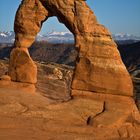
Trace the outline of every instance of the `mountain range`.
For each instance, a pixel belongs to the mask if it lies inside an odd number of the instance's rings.
[[[60,32],[52,31],[54,32],[47,33],[43,35],[39,34],[37,35],[36,40],[39,41],[46,41],[52,43],[73,43],[74,41],[74,37],[72,33],[70,32]]]
[[[0,30],[0,43],[13,43],[14,42],[15,34],[13,31],[5,32],[7,31],[1,32]]]
[[[39,33],[36,38],[37,41],[46,41],[50,43],[73,43],[74,41],[74,37],[72,33],[70,32],[59,32],[54,31],[47,33],[42,35],[42,34]],[[128,44],[129,41],[131,43],[129,44],[134,43],[140,41],[140,37],[135,36],[130,34],[126,34],[120,33],[118,34],[113,34],[112,36],[115,41],[120,44],[125,44],[126,40]],[[4,31],[5,32],[0,32],[0,43],[13,43],[14,41],[15,35],[13,31],[6,32]]]
[[[122,45],[125,44],[132,44],[140,41],[140,37],[132,35],[133,34],[129,34],[119,33],[117,34],[113,34],[112,36],[115,41],[116,42],[118,42],[116,43]]]

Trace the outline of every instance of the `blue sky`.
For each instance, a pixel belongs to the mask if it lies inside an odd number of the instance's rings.
[[[87,3],[94,11],[99,22],[109,28],[109,30],[113,33],[127,33],[132,34],[138,36],[140,36],[140,0],[87,0]],[[17,9],[19,4],[20,4],[21,0],[0,0],[0,31],[8,31],[13,30],[13,25],[15,13]],[[56,18],[49,18],[44,24],[41,31],[43,33],[48,32],[54,29],[57,31],[67,31],[66,27],[62,24],[59,23]]]

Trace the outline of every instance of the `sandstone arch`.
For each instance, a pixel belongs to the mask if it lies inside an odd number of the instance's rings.
[[[14,81],[33,83],[36,83],[36,79],[37,69],[28,52],[28,48],[34,41],[37,34],[40,30],[43,22],[47,20],[50,16],[56,16],[60,22],[61,22],[74,34],[75,40],[75,45],[79,50],[79,58],[77,62],[74,79],[73,78],[72,88],[77,90],[94,91],[98,92],[115,94],[126,95],[131,96],[133,92],[133,88],[131,79],[120,57],[117,47],[112,38],[108,30],[103,26],[99,24],[94,14],[88,6],[84,0],[23,0],[16,14],[15,21],[14,29],[16,34],[14,48],[11,53],[10,60],[9,74]]]

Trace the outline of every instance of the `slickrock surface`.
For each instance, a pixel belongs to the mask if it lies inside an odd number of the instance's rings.
[[[103,26],[99,24],[94,14],[88,6],[84,0],[23,0],[17,12],[15,20],[15,24],[14,29],[16,34],[15,41],[15,49],[12,51],[10,59],[10,66],[9,73],[13,81],[17,81],[31,83],[35,83],[37,75],[35,66],[33,62],[28,53],[28,49],[34,41],[37,34],[40,30],[43,22],[47,20],[50,16],[56,16],[60,22],[64,23],[67,28],[74,34],[75,40],[75,45],[79,50],[79,56],[77,59],[77,64],[72,84],[72,88],[76,90],[93,91],[97,92],[115,94],[131,96],[133,95],[133,88],[131,79],[121,59],[115,43],[114,42],[108,30]],[[30,73],[33,73],[32,78],[30,77]]]
[[[140,140],[140,116],[139,112],[136,107],[134,100],[130,97],[121,96],[108,94],[104,94],[93,92],[74,90],[71,91],[72,98],[70,101],[69,94],[67,91],[68,86],[64,86],[66,83],[65,79],[68,75],[64,75],[68,72],[68,67],[53,64],[49,65],[36,63],[38,67],[38,83],[36,84],[37,90],[33,84],[14,82],[7,80],[0,80],[0,139],[5,140],[48,140],[52,139],[57,140],[103,140],[101,139],[110,140],[119,140],[123,139],[130,140]],[[0,64],[4,67],[0,67],[0,78],[7,70],[7,66],[3,60]],[[56,69],[60,70],[59,73],[54,73]],[[63,73],[62,80],[61,76],[60,71]],[[51,87],[55,90],[50,90]],[[49,78],[49,81],[46,79]]]
[[[1,84],[2,82],[1,80],[0,82],[0,139],[5,140],[36,140],[34,139],[41,140],[47,139],[46,140],[52,139],[57,140],[73,140],[77,139],[82,140],[99,140],[104,139],[108,140],[113,139],[134,139],[138,140],[140,137],[140,119],[139,113],[132,98],[114,95],[112,95],[88,92],[72,91],[73,99],[67,102],[60,103],[45,97],[41,94],[37,92],[33,92],[33,88],[29,85],[25,84],[19,85],[19,83],[10,83],[5,86]],[[11,86],[13,84],[16,86]],[[26,86],[26,90],[24,89]]]

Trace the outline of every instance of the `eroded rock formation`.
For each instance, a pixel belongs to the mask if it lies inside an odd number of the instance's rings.
[[[30,46],[34,41],[37,34],[40,30],[43,22],[47,20],[49,17],[56,16],[60,22],[61,22],[74,34],[75,40],[75,45],[79,50],[79,57],[77,60],[77,64],[74,77],[73,79],[72,88],[77,90],[92,91],[115,94],[125,95],[132,96],[133,90],[131,79],[120,57],[117,47],[112,38],[108,30],[103,26],[99,24],[94,14],[91,10],[87,5],[85,1],[81,0],[23,0],[17,12],[15,20],[15,24],[14,29],[16,34],[15,41],[15,47],[12,52],[10,58],[10,64],[9,73],[13,81],[17,81],[31,83],[36,83],[36,78],[37,70],[35,65],[29,55],[28,50]]]

